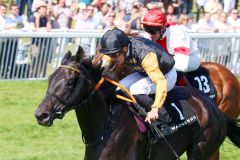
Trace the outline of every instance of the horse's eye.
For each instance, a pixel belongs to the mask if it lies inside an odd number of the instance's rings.
[[[73,86],[75,82],[75,79],[70,79],[68,80],[66,85],[69,86]]]

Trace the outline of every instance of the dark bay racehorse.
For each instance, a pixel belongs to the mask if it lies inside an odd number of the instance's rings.
[[[39,124],[45,126],[51,126],[55,118],[63,118],[65,113],[75,108],[76,115],[83,135],[84,144],[86,144],[85,159],[95,160],[96,159],[106,160],[111,159],[117,160],[121,159],[138,160],[145,160],[148,154],[146,145],[148,140],[147,135],[140,132],[138,127],[132,114],[128,109],[129,105],[121,99],[114,98],[115,86],[107,82],[102,85],[100,89],[95,90],[95,86],[101,78],[102,74],[100,70],[94,67],[87,61],[83,60],[83,51],[81,47],[75,56],[71,56],[70,51],[65,55],[61,65],[49,78],[49,84],[46,96],[36,110],[35,115]],[[186,150],[189,159],[200,159],[207,160],[222,143],[227,135],[236,146],[240,147],[240,130],[235,121],[231,120],[224,115],[206,95],[191,87],[181,87],[192,95],[184,101],[185,107],[191,107],[194,111],[197,117],[197,125],[194,123],[181,128],[178,131],[167,137],[170,143],[174,146],[174,149],[179,156]],[[153,145],[151,152],[151,159],[161,159],[166,160],[177,159],[162,139],[161,139]]]

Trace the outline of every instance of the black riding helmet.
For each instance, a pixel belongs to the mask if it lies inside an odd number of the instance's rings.
[[[103,37],[101,39],[101,43],[100,41],[101,47],[99,51],[101,52],[101,53],[109,55],[110,54],[114,54],[120,52],[123,47],[127,46],[130,42],[130,41],[127,35],[122,30],[114,28],[115,29],[108,30],[108,31],[104,33]]]

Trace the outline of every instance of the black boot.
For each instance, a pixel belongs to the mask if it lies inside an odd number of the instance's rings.
[[[140,95],[134,95],[134,96],[136,100],[141,106],[145,108],[148,113],[151,109],[151,107],[153,103],[153,99],[147,95],[143,94],[138,94]]]
[[[164,107],[163,107],[159,110],[158,115],[159,115],[157,120],[154,122],[156,125],[161,131],[163,135],[168,135],[172,133],[171,129],[169,125],[172,121],[172,120],[168,113]],[[148,111],[146,112],[149,112],[153,103],[153,99],[147,95],[143,95],[143,94],[141,95],[134,95],[134,96],[138,103]],[[153,126],[152,125],[148,125],[150,126],[150,132],[151,132],[155,142],[156,141],[159,139],[160,135],[157,134],[154,130],[155,130]]]
[[[159,111],[159,116],[158,120],[159,120],[167,124],[171,124],[172,123],[172,119],[168,112],[167,111],[163,106]]]
[[[141,103],[139,104],[147,110],[148,113],[151,109],[151,107],[153,103],[153,99],[147,95],[141,94],[139,95],[134,95],[134,96],[138,103]],[[164,107],[163,107],[159,110],[158,115],[159,113],[159,118],[157,120],[158,122],[163,124],[167,124],[171,123],[172,120],[170,116]]]

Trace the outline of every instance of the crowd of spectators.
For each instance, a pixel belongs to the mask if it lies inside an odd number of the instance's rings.
[[[159,9],[167,14],[167,19],[169,23],[176,23],[184,25],[192,32],[232,32],[240,30],[240,20],[237,9],[236,0],[196,0],[197,9],[196,13],[192,13],[193,4],[196,4],[191,0],[182,0],[164,1],[150,0],[152,1],[144,0],[123,0],[119,1],[113,0],[16,0],[14,4],[12,4],[8,7],[2,3],[0,5],[0,30],[9,30],[16,29],[37,31],[42,30],[49,31],[55,29],[65,30],[69,29],[82,30],[106,30],[114,26],[126,31],[135,30],[142,30],[141,19],[146,11],[153,8]],[[24,9],[27,5],[28,10]]]
[[[141,22],[144,14],[150,9],[158,9],[167,14],[167,21],[171,24],[177,24],[186,26],[190,32],[240,32],[240,19],[238,15],[237,4],[237,0],[197,0],[193,2],[192,0],[133,0],[17,0],[10,4],[5,4],[0,0],[0,31],[9,31],[13,30],[26,31],[52,31],[56,30],[68,31],[69,29],[77,31],[92,30],[96,30],[105,31],[115,26],[127,32],[135,33],[142,30]],[[30,77],[44,77],[47,71],[46,69],[48,64],[53,62],[57,64],[57,58],[49,53],[62,53],[66,45],[71,39],[46,39],[39,37],[35,37],[30,40],[19,39],[15,38],[2,38],[0,42],[0,76],[5,78],[20,77],[24,75],[30,75]],[[74,42],[82,46],[87,53],[90,53],[91,43],[91,38],[76,38]],[[224,43],[224,48],[230,48],[229,46]],[[193,5],[197,5],[195,10],[193,12]],[[53,52],[53,45],[57,50]],[[229,51],[223,51],[228,55]],[[204,42],[202,46],[207,47]],[[222,50],[221,45],[217,46]],[[7,48],[9,51],[5,52]]]

